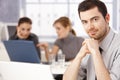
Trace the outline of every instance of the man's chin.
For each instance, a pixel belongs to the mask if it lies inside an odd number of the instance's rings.
[[[90,36],[89,37],[94,39],[96,37]]]
[[[63,39],[60,37],[58,37],[58,39]]]
[[[93,37],[89,37],[96,40],[98,39],[96,38],[92,36]]]
[[[92,37],[94,40],[100,40],[98,38]]]

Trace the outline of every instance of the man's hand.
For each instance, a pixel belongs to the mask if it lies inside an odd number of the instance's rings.
[[[89,52],[89,53],[93,54],[95,51],[99,51],[99,44],[97,40],[91,39],[86,39],[85,42],[86,46],[87,44],[87,48]]]

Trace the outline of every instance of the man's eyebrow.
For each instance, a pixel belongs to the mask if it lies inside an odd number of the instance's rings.
[[[88,20],[92,20],[96,18],[99,18],[99,16],[95,16],[93,17],[92,17]],[[81,18],[81,21],[88,21],[86,20],[82,20]]]
[[[89,19],[92,20],[96,18],[99,18],[99,16],[95,16]]]
[[[87,22],[87,20],[81,20],[82,24],[84,22]]]

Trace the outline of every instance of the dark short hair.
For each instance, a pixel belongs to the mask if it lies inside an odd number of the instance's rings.
[[[107,13],[107,9],[106,6],[102,1],[98,0],[84,0],[84,1],[80,3],[78,7],[78,13],[80,18],[80,12],[86,11],[95,7],[97,7],[99,11],[102,15],[103,15],[104,19]]]
[[[26,17],[21,17],[23,18],[20,18],[18,22],[18,26],[23,23],[27,23],[32,24],[32,20],[30,18]]]

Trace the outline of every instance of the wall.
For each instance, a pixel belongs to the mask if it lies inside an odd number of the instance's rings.
[[[0,0],[0,21],[7,23],[13,23],[17,22],[17,21],[19,17],[19,10],[20,12],[19,7],[19,0]]]

